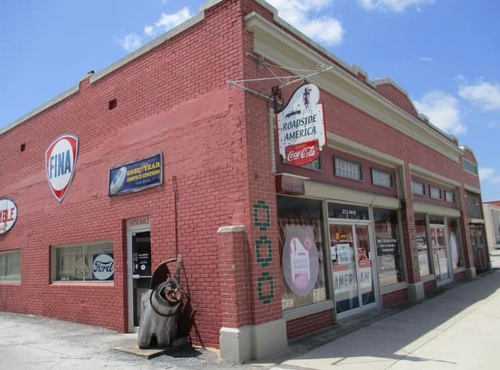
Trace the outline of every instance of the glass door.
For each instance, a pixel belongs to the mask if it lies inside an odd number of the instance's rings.
[[[337,314],[347,312],[355,309],[359,309],[376,303],[373,278],[373,266],[371,258],[370,239],[369,229],[368,225],[339,224],[330,224],[331,255],[332,259],[333,275],[333,286],[335,298]]]
[[[451,272],[449,255],[446,247],[445,236],[445,229],[444,225],[430,225],[430,237],[432,248],[433,254],[434,272],[438,283],[446,281],[451,279]]]
[[[149,290],[151,281],[151,255],[150,232],[138,232],[132,234],[132,288],[133,292],[132,296],[133,302],[133,327],[139,327],[141,309],[141,302],[142,294],[148,290]]]

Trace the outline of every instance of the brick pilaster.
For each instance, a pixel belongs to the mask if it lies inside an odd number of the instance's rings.
[[[220,303],[222,323],[222,327],[231,328],[239,328],[245,326],[250,325],[250,307],[248,265],[247,246],[247,238],[244,226],[228,226],[219,228],[218,233],[219,261],[220,291]]]

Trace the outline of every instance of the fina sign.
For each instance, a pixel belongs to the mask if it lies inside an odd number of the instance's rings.
[[[318,104],[319,98],[319,89],[314,84],[305,84],[296,90],[284,109],[277,114],[279,145],[279,150],[286,163],[292,165],[301,166],[312,162],[319,157],[319,153],[326,142],[325,136],[323,108],[322,104]]]
[[[56,199],[61,203],[68,190],[74,176],[77,158],[78,157],[79,141],[77,136],[70,134],[66,134],[57,138],[48,148],[45,155],[45,166],[48,183],[52,193]]]

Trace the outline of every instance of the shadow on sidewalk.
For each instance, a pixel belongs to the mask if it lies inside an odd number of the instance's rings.
[[[427,295],[425,300],[413,303],[407,303],[392,309],[377,310],[373,312],[349,319],[319,332],[289,342],[287,350],[266,360],[275,363],[282,363],[300,356],[301,360],[313,360],[330,359],[335,360],[328,365],[333,366],[347,358],[358,358],[362,362],[361,358],[374,357],[381,361],[395,361],[403,359],[407,361],[422,362],[433,361],[453,364],[453,362],[441,361],[413,356],[410,353],[419,347],[424,337],[435,330],[444,331],[454,318],[458,320],[461,313],[472,308],[474,304],[491,296],[500,288],[500,269],[495,268],[478,276],[475,280],[456,283]],[[349,335],[340,346],[331,345],[310,354],[308,352]],[[349,340],[350,344],[346,345],[345,340]]]

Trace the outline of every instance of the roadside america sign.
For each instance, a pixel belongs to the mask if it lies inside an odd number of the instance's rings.
[[[295,91],[284,109],[280,111],[277,116],[279,151],[285,162],[290,165],[301,166],[312,162],[318,158],[323,147],[326,143],[326,137],[324,123],[323,105],[319,103],[320,93],[318,87],[312,84],[304,84]]]
[[[78,154],[79,146],[79,141],[77,136],[70,134],[66,134],[59,137],[50,144],[45,155],[45,166],[48,183],[52,193],[58,202],[62,202],[70,186],[74,176]]]

